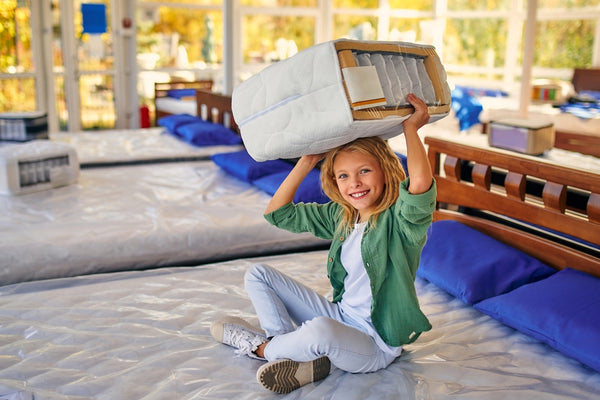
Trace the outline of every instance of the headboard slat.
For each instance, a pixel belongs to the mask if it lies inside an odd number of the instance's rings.
[[[453,179],[459,181],[461,172],[460,160],[454,157],[448,156],[445,160],[444,165],[444,169],[446,176]]]
[[[522,201],[525,199],[526,189],[526,179],[525,175],[512,172],[509,172],[506,177],[505,182],[505,186],[508,196],[514,197]]]
[[[592,193],[588,201],[587,206],[587,210],[589,221],[595,223],[600,224],[600,194]]]
[[[482,188],[486,190],[490,190],[491,186],[491,170],[490,166],[482,164],[477,163],[474,167],[472,173],[472,178],[475,185]]]
[[[544,187],[543,193],[543,197],[544,205],[549,208],[561,212],[559,213],[564,213],[566,208],[566,186],[550,182],[547,182]]]

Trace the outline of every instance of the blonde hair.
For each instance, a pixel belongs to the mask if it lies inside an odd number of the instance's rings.
[[[359,212],[349,203],[345,200],[339,190],[335,177],[334,165],[337,155],[341,152],[356,152],[368,155],[374,157],[381,168],[384,177],[385,187],[379,202],[375,210],[371,216],[370,221],[375,224],[378,215],[383,211],[395,203],[399,195],[400,184],[406,177],[405,172],[397,156],[385,141],[377,136],[357,139],[347,144],[338,147],[328,152],[323,161],[321,167],[321,182],[323,190],[328,197],[333,201],[341,205],[342,209],[342,221],[339,227],[347,231],[351,230]]]

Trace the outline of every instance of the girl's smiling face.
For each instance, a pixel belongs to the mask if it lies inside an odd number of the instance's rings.
[[[373,156],[359,152],[341,151],[336,157],[333,166],[337,186],[343,198],[359,212],[359,221],[366,221],[376,208],[384,191],[385,183],[383,172],[378,162]]]

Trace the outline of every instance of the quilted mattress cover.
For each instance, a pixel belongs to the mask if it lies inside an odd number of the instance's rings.
[[[124,272],[31,282],[0,287],[0,320],[2,326],[0,368],[0,399],[56,400],[103,399],[342,399],[346,400],[417,399],[463,399],[484,400],[503,399],[554,400],[595,399],[600,391],[600,375],[531,338],[498,322],[447,294],[436,286],[421,279],[416,280],[417,291],[422,308],[432,323],[434,329],[421,335],[415,343],[406,346],[402,355],[386,369],[367,374],[352,374],[336,369],[323,381],[305,386],[287,395],[278,395],[263,389],[254,376],[262,361],[235,356],[232,348],[215,342],[209,334],[209,326],[214,319],[226,314],[235,314],[256,323],[255,313],[243,287],[243,273],[255,262],[268,263],[325,295],[330,295],[325,268],[326,250],[255,259],[243,259],[200,266]]]
[[[450,112],[451,97],[445,70],[433,46],[399,42],[336,40],[315,45],[287,59],[271,65],[248,79],[235,88],[232,95],[232,109],[246,147],[251,156],[258,161],[280,158],[294,158],[307,154],[320,153],[360,137],[380,136],[386,139],[402,134],[402,122],[414,111],[405,98],[411,91],[428,103],[431,123],[444,117]]]

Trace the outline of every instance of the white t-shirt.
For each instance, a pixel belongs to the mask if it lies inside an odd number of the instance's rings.
[[[371,321],[371,311],[372,295],[370,287],[370,281],[365,268],[361,252],[361,243],[363,235],[367,222],[356,223],[355,227],[345,240],[341,252],[341,261],[347,272],[344,282],[345,291],[340,302],[340,306],[344,313],[348,315],[361,326],[362,330],[374,338],[379,348],[385,352],[392,355],[397,356],[401,355],[402,347],[393,347],[386,344],[376,331]]]

